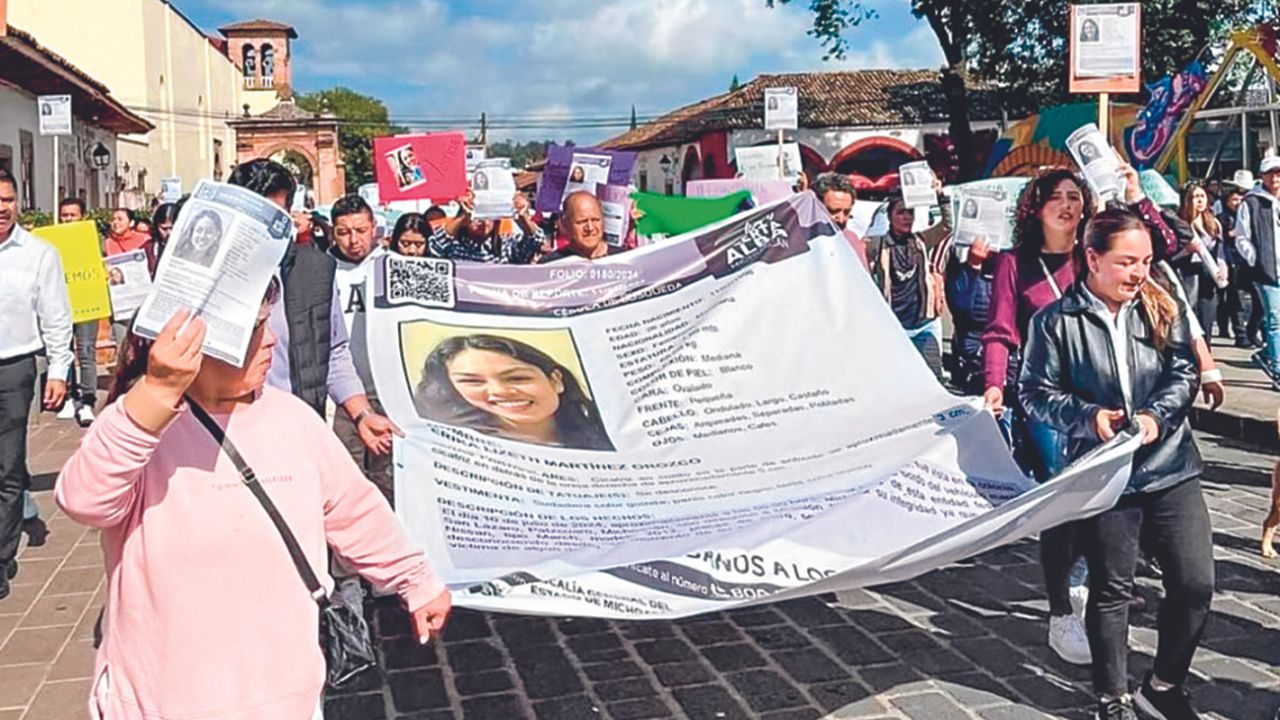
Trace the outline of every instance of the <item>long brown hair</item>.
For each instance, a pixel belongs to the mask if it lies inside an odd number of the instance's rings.
[[[136,335],[130,330],[118,348],[115,373],[108,393],[106,403],[110,404],[123,395],[145,374],[152,340]]]
[[[1195,191],[1204,187],[1197,183],[1189,183],[1183,190],[1179,212],[1181,218],[1194,228],[1195,219],[1200,219],[1204,230],[1214,237],[1221,237],[1222,233],[1221,225],[1208,204],[1209,196],[1207,190],[1204,190],[1206,199],[1206,209],[1197,215],[1192,207],[1192,201]]]
[[[1150,233],[1141,217],[1126,209],[1116,208],[1107,208],[1092,217],[1086,226],[1084,234],[1084,246],[1101,255],[1113,250],[1115,238],[1122,233],[1136,230],[1140,231],[1150,239]],[[1161,352],[1166,348],[1173,326],[1180,319],[1181,309],[1173,296],[1151,278],[1140,287],[1138,299],[1151,327],[1154,344]]]
[[[1061,166],[1042,168],[1024,188],[1019,198],[1014,227],[1014,252],[1023,258],[1033,260],[1040,255],[1044,242],[1044,232],[1039,214],[1051,198],[1058,185],[1065,180],[1070,180],[1079,188],[1083,203],[1083,213],[1077,232],[1077,241],[1081,236],[1081,231],[1093,215],[1094,203],[1092,195],[1086,184],[1069,169]]]

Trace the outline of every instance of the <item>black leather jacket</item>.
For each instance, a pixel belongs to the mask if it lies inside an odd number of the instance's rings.
[[[1068,459],[1073,460],[1101,443],[1094,426],[1098,410],[1125,408],[1112,342],[1102,313],[1092,303],[1079,282],[1063,298],[1041,310],[1032,320],[1019,381],[1019,400],[1030,418],[1058,430],[1066,436]],[[1190,329],[1184,314],[1172,328],[1164,351],[1155,348],[1150,324],[1140,307],[1127,313],[1131,400],[1130,418],[1146,413],[1157,420],[1160,435],[1156,442],[1137,450],[1127,493],[1157,491],[1200,475],[1202,462],[1186,418],[1200,385],[1198,367],[1191,345]]]

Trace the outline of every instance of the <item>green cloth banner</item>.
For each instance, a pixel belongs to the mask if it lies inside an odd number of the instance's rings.
[[[751,191],[745,190],[715,198],[693,198],[643,192],[636,192],[631,195],[636,207],[644,213],[637,223],[637,233],[642,236],[663,235],[673,236],[701,228],[732,216],[740,211],[743,203],[751,199]]]

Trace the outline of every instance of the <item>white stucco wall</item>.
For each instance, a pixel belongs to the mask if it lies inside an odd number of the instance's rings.
[[[72,194],[85,197],[92,207],[108,201],[116,183],[113,166],[102,172],[94,168],[87,154],[99,142],[107,147],[113,158],[117,156],[116,135],[100,128],[88,127],[78,119],[73,119],[73,135],[59,137],[59,193],[54,193],[53,160],[53,145],[55,137],[40,137],[36,96],[0,82],[0,155],[11,155],[13,173],[19,184],[20,209],[27,209],[25,189],[26,185],[22,171],[22,138],[24,131],[31,135],[34,164],[34,207],[52,213],[63,195]],[[92,176],[98,179],[98,197],[91,197]],[[72,179],[67,176],[69,170],[74,174]]]

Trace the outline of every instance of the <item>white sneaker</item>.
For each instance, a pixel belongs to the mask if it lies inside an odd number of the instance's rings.
[[[68,399],[64,403],[62,407],[56,415],[57,419],[64,420],[69,420],[74,419],[76,410],[74,402]]]
[[[88,427],[91,425],[95,418],[92,408],[87,405],[82,405],[75,410],[75,418],[81,427]]]
[[[1071,607],[1075,615],[1083,619],[1089,595],[1089,591],[1087,586],[1074,586],[1069,589]]]
[[[1092,659],[1084,624],[1081,618],[1075,615],[1066,616],[1051,616],[1049,622],[1048,643],[1052,650],[1064,661],[1076,665],[1091,665]]]

